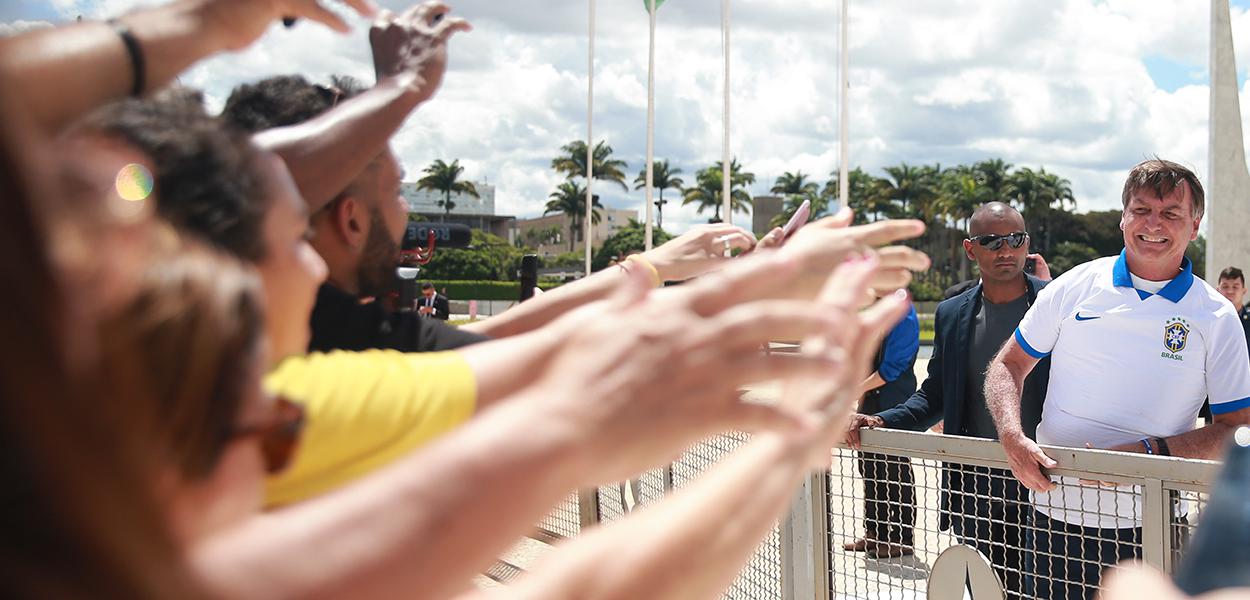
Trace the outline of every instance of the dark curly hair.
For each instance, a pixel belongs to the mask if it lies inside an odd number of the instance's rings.
[[[245,261],[258,262],[264,255],[263,221],[269,208],[263,177],[258,168],[258,150],[245,133],[209,116],[193,103],[129,99],[105,107],[88,116],[80,125],[80,130],[119,138],[147,156],[152,161],[157,213],[179,229],[202,238],[211,244]]]
[[[330,109],[338,103],[363,91],[363,85],[356,79],[345,76],[332,76],[330,85],[313,84],[300,75],[284,75],[271,77],[254,83],[240,85],[232,91],[220,116],[223,120],[249,132],[256,132],[268,129],[293,125],[307,121]]]

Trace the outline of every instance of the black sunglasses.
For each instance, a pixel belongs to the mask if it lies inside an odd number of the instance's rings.
[[[230,437],[239,438],[255,436],[259,438],[262,453],[267,474],[273,475],[282,472],[291,463],[305,426],[305,411],[303,406],[279,396],[274,403],[272,415],[263,423],[235,428]]]
[[[985,234],[969,238],[969,241],[975,242],[986,248],[993,250],[999,250],[1005,241],[1012,248],[1020,248],[1028,238],[1027,232],[1014,232],[1006,235],[990,234]]]

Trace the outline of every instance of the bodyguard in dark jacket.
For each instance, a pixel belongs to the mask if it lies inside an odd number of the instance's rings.
[[[885,427],[895,429],[918,429],[942,419],[946,435],[998,439],[984,396],[984,373],[990,361],[1013,331],[1046,282],[1023,272],[1028,236],[1020,213],[1003,203],[989,203],[977,210],[972,219],[970,237],[964,243],[966,253],[980,268],[983,281],[974,287],[937,305],[934,344],[926,379],[907,401],[873,415],[859,414],[853,418],[847,441],[857,447],[859,427]],[[1023,523],[1028,511],[1028,493],[1007,470],[949,464],[944,467],[940,527],[951,530],[961,542],[976,547],[989,558],[1010,594],[1022,591],[1020,548],[1024,546]],[[1040,419],[1049,373],[1049,359],[1045,360],[1026,378],[1022,415],[1025,433],[1032,438]],[[1044,261],[1032,254],[1039,263],[1039,273],[1049,280]]]

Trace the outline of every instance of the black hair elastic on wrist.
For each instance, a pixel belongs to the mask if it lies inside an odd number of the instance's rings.
[[[1170,449],[1164,437],[1160,437],[1155,438],[1156,445],[1159,449],[1159,454],[1163,456],[1172,456],[1170,450]]]
[[[132,84],[131,96],[140,97],[144,92],[146,85],[146,68],[144,54],[138,41],[128,27],[116,19],[110,19],[108,22],[122,41],[129,56],[132,68]]]

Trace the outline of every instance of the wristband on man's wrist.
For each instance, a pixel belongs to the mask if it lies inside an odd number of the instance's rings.
[[[132,80],[131,97],[141,97],[146,87],[146,63],[144,54],[138,40],[127,26],[116,19],[110,19],[108,23],[124,44],[130,61],[132,72]]]
[[[1143,438],[1139,441],[1145,449],[1146,454],[1154,455],[1156,453],[1152,447],[1148,438]]]
[[[1172,456],[1168,445],[1165,438],[1161,437],[1154,438],[1155,445],[1157,449],[1157,454],[1164,456]]]

